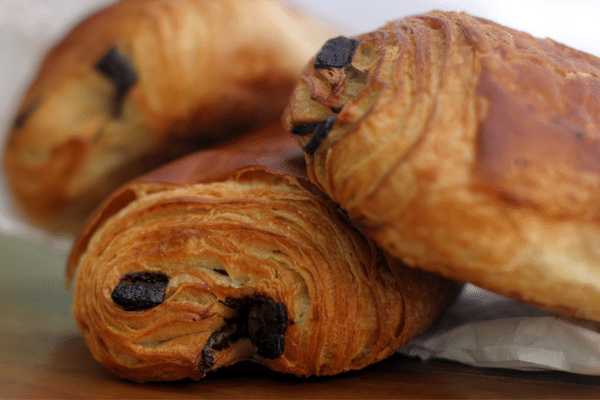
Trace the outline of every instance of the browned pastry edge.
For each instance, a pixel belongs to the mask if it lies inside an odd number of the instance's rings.
[[[344,208],[352,220],[382,247],[410,265],[471,283],[510,297],[571,316],[600,320],[600,117],[600,59],[547,39],[542,39],[463,13],[435,11],[394,21],[377,30],[355,37],[358,43],[349,67],[318,69],[313,64],[322,52],[308,63],[284,117],[286,128],[296,134],[305,149],[313,141],[306,154],[309,178]],[[321,128],[303,133],[302,128],[317,123]]]
[[[96,12],[75,25],[47,54],[34,80],[22,99],[4,150],[3,165],[11,192],[22,215],[28,222],[54,232],[75,235],[79,233],[86,216],[109,194],[122,184],[167,162],[195,150],[208,147],[254,127],[268,125],[279,119],[304,62],[317,47],[321,39],[336,29],[307,13],[276,0],[122,0]]]
[[[229,142],[220,145],[212,149],[192,154],[171,162],[124,185],[103,202],[90,216],[84,229],[75,243],[68,260],[66,285],[68,289],[73,277],[76,264],[87,247],[90,238],[105,221],[127,205],[137,199],[137,193],[130,188],[139,183],[145,186],[144,195],[178,186],[226,179],[240,169],[247,169],[249,164],[273,174],[290,175],[299,178],[299,182],[308,181],[304,159],[296,141],[283,132],[280,124],[274,124],[268,127],[261,128],[248,132]]]
[[[258,362],[273,370],[301,376],[330,375],[363,367],[387,357],[424,330],[448,307],[460,291],[461,284],[410,268],[391,258],[353,228],[335,204],[307,180],[302,154],[295,140],[277,126],[214,150],[198,153],[166,166],[123,187],[102,205],[76,244],[69,259],[67,282],[75,278],[73,312],[94,357],[119,376],[140,382],[152,380],[200,379],[213,370],[243,360]],[[236,301],[276,305],[286,308],[285,343],[280,353],[267,350],[255,336],[237,338],[244,312],[239,310]],[[128,304],[127,285],[138,285],[137,279],[155,281],[148,291],[162,290],[161,299],[137,306]],[[217,243],[219,250],[212,254],[206,243]]]

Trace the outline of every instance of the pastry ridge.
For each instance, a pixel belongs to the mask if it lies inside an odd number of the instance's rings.
[[[409,265],[475,284],[504,295],[571,316],[600,320],[597,298],[600,293],[600,228],[599,224],[600,168],[597,106],[600,99],[600,59],[549,39],[541,39],[465,13],[436,11],[395,20],[377,30],[354,37],[359,43],[350,67],[323,72],[308,62],[283,118],[287,130],[337,115],[330,132],[313,154],[306,154],[309,178],[337,202],[357,225],[383,248]],[[306,146],[312,135],[296,135],[301,145]]]
[[[35,78],[22,99],[4,149],[3,164],[14,199],[28,221],[52,231],[79,234],[87,216],[102,199],[124,183],[169,161],[198,149],[208,147],[254,127],[270,125],[279,118],[305,61],[336,28],[307,13],[275,0],[148,0],[121,0],[85,18],[56,43],[46,56]]]
[[[153,381],[203,378],[211,371],[244,360],[260,363],[271,369],[300,376],[329,375],[363,367],[386,358],[433,323],[460,292],[461,284],[407,267],[391,257],[351,226],[339,207],[307,180],[303,164],[294,161],[286,166],[286,159],[304,159],[296,141],[279,128],[279,137],[267,143],[248,145],[254,138],[264,139],[264,132],[211,151],[197,153],[166,166],[121,188],[102,205],[72,250],[67,273],[69,283],[74,280],[73,314],[94,357],[117,375],[136,381]],[[202,171],[216,159],[228,160],[216,170]],[[248,318],[248,331],[264,329],[262,334],[244,333],[244,318]],[[276,335],[263,333],[270,329],[281,330]],[[143,301],[129,295],[137,290]],[[280,322],[257,323],[255,318]],[[282,319],[287,323],[281,334]]]

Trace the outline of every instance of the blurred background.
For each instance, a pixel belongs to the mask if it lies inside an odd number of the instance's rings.
[[[569,3],[557,0],[507,0],[503,1],[477,0],[366,1],[362,0],[290,0],[291,3],[305,9],[347,29],[351,35],[373,30],[388,21],[434,9],[464,11],[540,37],[547,37],[587,52],[600,56],[600,34],[597,29],[597,19],[600,14],[600,1],[573,0]],[[32,323],[41,326],[55,326],[59,329],[68,329],[70,294],[64,290],[64,268],[71,240],[49,236],[22,223],[16,215],[6,190],[2,174],[0,174],[0,302],[23,302],[40,311],[30,315],[16,315],[6,312],[0,318],[0,330],[8,323],[13,329],[20,324],[26,329],[31,329]],[[109,4],[115,0],[0,0],[0,140],[2,144],[14,117],[14,113],[21,97],[36,73],[38,64],[51,45],[87,14]]]
[[[581,50],[600,56],[600,35],[597,31],[597,18],[600,13],[600,1],[584,0],[574,0],[569,3],[557,0],[506,0],[501,2],[488,0],[415,0],[408,1],[390,0],[380,1],[348,0],[288,0],[289,3],[305,9],[344,28],[351,34],[357,34],[373,30],[390,20],[435,9],[465,11],[473,15],[493,20],[504,25],[524,31],[539,37],[548,37]],[[110,4],[116,0],[0,0],[0,89],[0,143],[3,144],[6,133],[12,122],[16,108],[29,83],[36,74],[39,63],[52,44],[63,36],[69,28],[80,21],[85,15]],[[4,183],[0,172],[0,233],[4,236],[25,235],[31,240],[48,244],[53,248],[68,248],[70,243],[59,238],[49,237],[38,231],[22,224],[15,214],[11,201],[6,195]]]

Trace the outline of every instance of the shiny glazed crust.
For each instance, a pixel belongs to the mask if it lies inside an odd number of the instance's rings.
[[[387,357],[429,326],[457,295],[461,285],[408,267],[392,259],[352,227],[336,205],[306,179],[302,154],[295,141],[285,135],[268,143],[234,145],[189,156],[125,186],[108,199],[98,211],[71,253],[68,280],[75,276],[73,312],[94,357],[118,375],[136,381],[162,381],[186,378],[201,379],[210,371],[244,360],[260,363],[271,369],[300,376],[329,375],[363,367]],[[227,301],[255,296],[285,305],[287,311],[284,348],[280,355],[261,356],[253,339],[242,337],[222,349],[213,350],[211,365],[205,349],[241,314]],[[144,272],[161,273],[169,278],[162,303],[143,310],[127,311],[110,297],[125,275]],[[219,168],[206,170],[216,160],[225,160]]]
[[[303,147],[316,136],[302,128],[328,117],[335,118],[316,148],[306,154],[309,177],[348,212],[349,217],[382,247],[408,264],[455,279],[469,281],[486,289],[570,316],[600,320],[600,59],[547,39],[541,39],[462,13],[436,11],[395,21],[375,31],[355,37],[357,44],[349,67],[316,69],[312,60],[305,69],[284,117],[287,129],[296,133]]]
[[[18,110],[4,153],[4,167],[14,196],[31,222],[54,231],[79,232],[87,214],[106,196],[121,184],[174,158],[225,139],[252,126],[263,125],[279,119],[304,63],[334,29],[310,16],[274,0],[123,0],[83,20],[49,52]]]

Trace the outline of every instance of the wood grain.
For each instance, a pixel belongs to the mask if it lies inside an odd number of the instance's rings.
[[[444,398],[592,398],[600,394],[600,379],[564,373],[539,373],[481,369],[440,361],[427,362],[395,356],[363,370],[327,378],[310,378],[305,380],[271,372],[263,367],[247,363],[221,369],[200,382],[186,381],[167,383],[138,384],[123,380],[113,375],[92,359],[79,332],[60,333],[36,330],[25,333],[3,331],[0,347],[0,396],[5,398],[195,398]]]
[[[597,398],[600,394],[600,377],[595,377],[555,372],[524,372],[505,370],[475,368],[445,361],[422,362],[397,355],[365,369],[332,377],[301,379],[273,372],[261,366],[247,363],[236,365],[213,372],[203,380],[196,382],[189,380],[167,383],[138,384],[120,379],[109,372],[92,358],[70,314],[70,293],[65,291],[62,275],[63,257],[43,247],[37,248],[23,241],[0,238],[0,251],[5,258],[0,263],[4,278],[0,280],[0,398],[159,398],[164,399],[215,398],[454,398]]]

